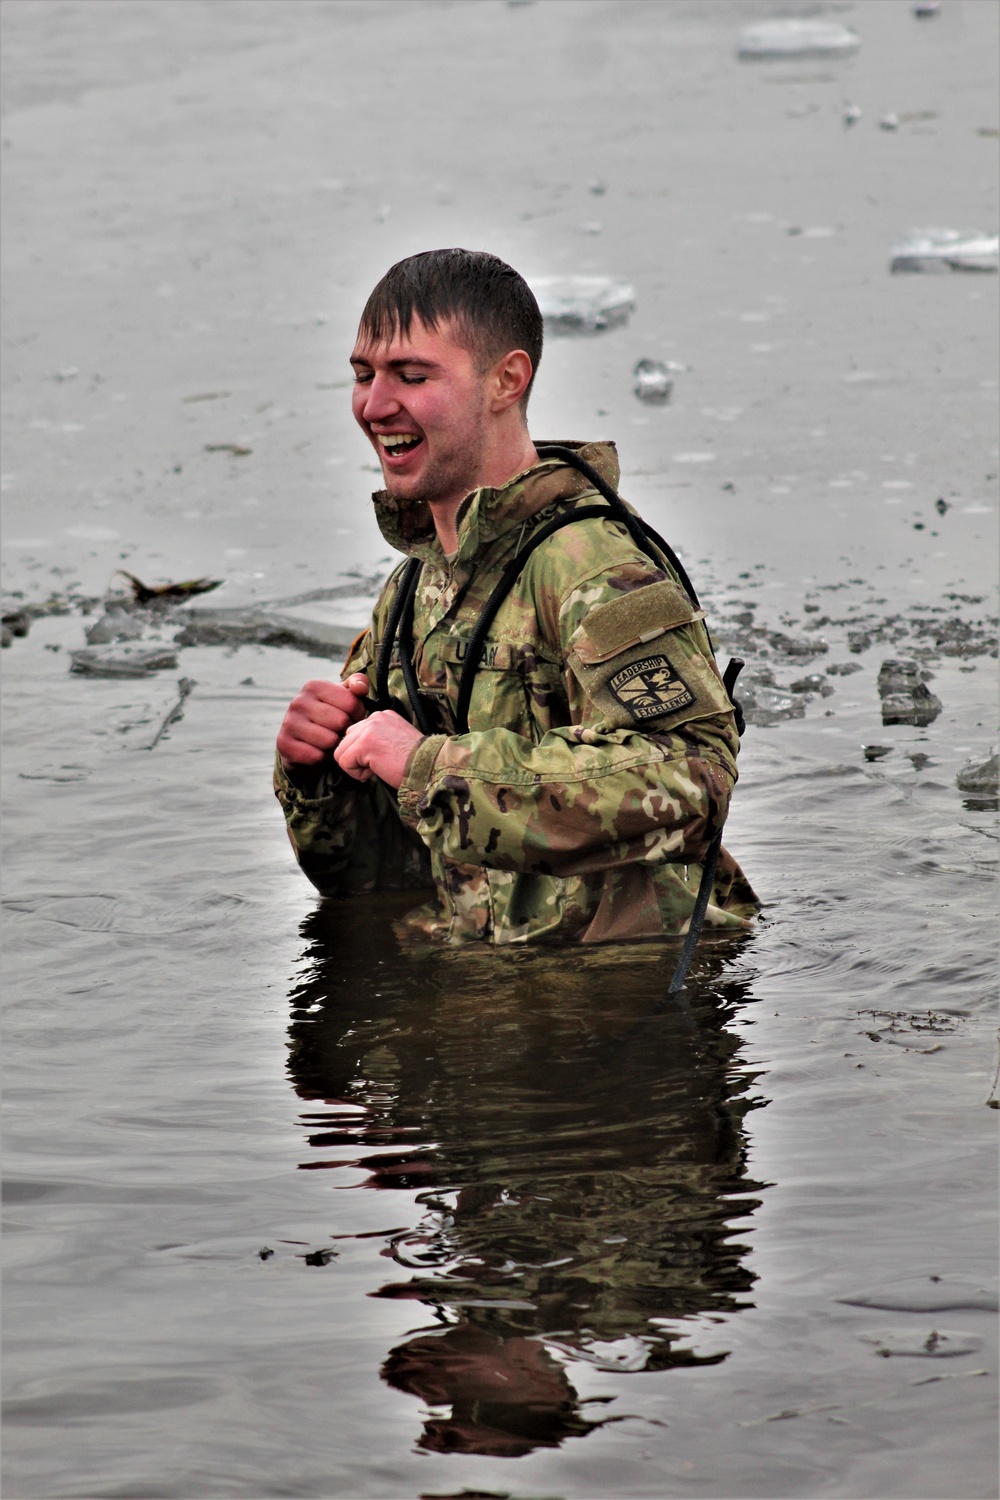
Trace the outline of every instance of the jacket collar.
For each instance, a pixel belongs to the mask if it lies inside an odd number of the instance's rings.
[[[586,479],[559,459],[543,459],[497,488],[481,487],[472,491],[461,504],[457,518],[459,549],[451,564],[468,565],[497,538],[554,502],[576,497],[592,488]],[[424,501],[414,506],[402,505],[383,490],[373,494],[376,517],[383,536],[393,548],[441,567],[447,563],[436,535],[429,506]],[[616,447],[611,441],[587,443],[572,441],[561,445],[575,450],[616,489],[620,470]]]

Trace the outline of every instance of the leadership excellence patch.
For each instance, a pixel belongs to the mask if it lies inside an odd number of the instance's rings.
[[[655,656],[634,662],[610,678],[606,684],[616,699],[636,722],[661,716],[687,707],[695,702],[695,696],[666,657]]]

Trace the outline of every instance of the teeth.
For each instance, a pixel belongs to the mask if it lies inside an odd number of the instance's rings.
[[[420,440],[414,434],[388,434],[386,435],[378,434],[378,441],[383,447],[391,448],[406,444],[414,443]]]

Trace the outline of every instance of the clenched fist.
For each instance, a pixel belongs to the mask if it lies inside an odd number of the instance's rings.
[[[335,761],[346,774],[359,781],[368,781],[373,774],[388,785],[398,789],[401,784],[410,754],[423,737],[420,731],[395,711],[378,711],[349,727],[334,752]]]
[[[363,701],[369,691],[369,680],[364,673],[354,673],[343,683],[316,680],[308,682],[290,704],[277,737],[277,750],[286,772],[303,767],[316,768],[335,750],[349,726],[363,720],[366,712]]]

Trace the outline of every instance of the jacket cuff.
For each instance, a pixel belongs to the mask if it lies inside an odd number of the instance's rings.
[[[431,777],[435,760],[447,740],[446,735],[432,735],[424,738],[416,744],[407,761],[402,782],[398,790],[398,809],[403,822],[415,829],[420,819],[419,806]]]
[[[275,759],[273,783],[276,796],[284,808],[300,810],[327,800],[337,791],[343,780],[343,774],[335,763],[325,763],[315,769],[301,768],[295,772],[286,771],[277,753]]]

